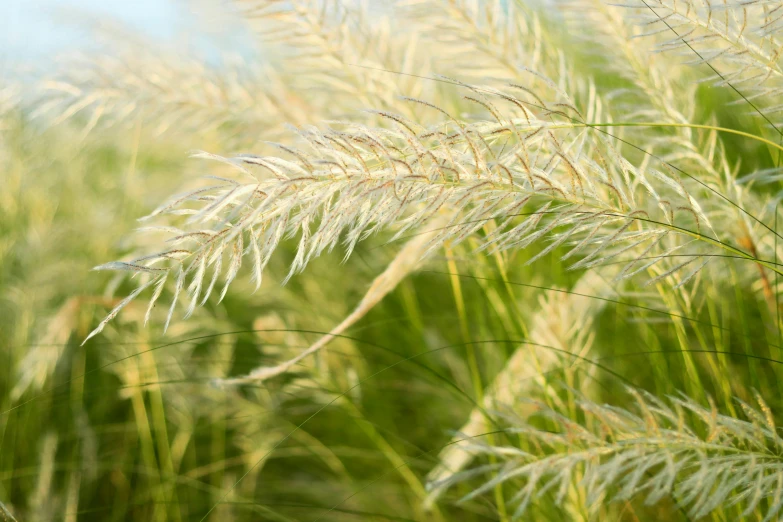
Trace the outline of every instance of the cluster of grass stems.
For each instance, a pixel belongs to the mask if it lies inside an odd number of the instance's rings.
[[[783,514],[783,326],[779,299],[783,260],[781,200],[783,4],[776,0],[635,0],[619,7],[600,0],[557,0],[540,5],[519,0],[397,0],[389,4],[320,0],[233,0],[229,16],[257,37],[259,59],[204,61],[124,33],[102,34],[102,48],[58,62],[27,84],[10,76],[0,84],[0,406],[0,520],[290,521],[297,520],[778,520]]]

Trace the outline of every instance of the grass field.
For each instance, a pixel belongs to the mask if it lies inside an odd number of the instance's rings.
[[[781,193],[782,6],[778,1],[643,0],[621,8],[596,0],[561,0],[542,5],[502,0],[410,0],[365,6],[343,0],[235,0],[230,15],[257,37],[259,64],[228,57],[218,64],[113,29],[95,35],[103,46],[85,55],[69,57],[27,82],[9,76],[0,82],[0,508],[0,521],[239,521],[778,520],[783,514],[782,345],[780,296],[783,252]]]

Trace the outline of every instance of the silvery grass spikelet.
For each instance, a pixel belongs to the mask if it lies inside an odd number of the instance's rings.
[[[449,445],[438,455],[438,464],[428,475],[430,494],[427,501],[430,505],[437,501],[453,477],[457,476],[469,466],[475,455],[470,449],[476,437],[491,431],[492,427],[488,415],[514,408],[520,398],[549,393],[548,375],[551,371],[565,367],[572,370],[584,364],[591,348],[594,334],[592,327],[593,321],[607,305],[607,299],[617,295],[617,290],[611,282],[620,269],[616,265],[586,272],[569,292],[559,292],[556,288],[540,301],[540,308],[530,321],[533,326],[529,336],[530,342],[518,346],[502,370],[486,390],[481,409],[476,408],[470,414],[468,421],[459,429]],[[532,414],[534,409],[525,411],[516,409],[516,419],[525,419],[525,413]]]
[[[779,35],[783,27],[780,17],[780,4],[763,0],[730,2],[707,0],[703,2],[660,0],[633,0],[623,6],[634,9],[633,14],[640,25],[646,27],[645,36],[659,35],[663,40],[658,47],[658,51],[675,52],[687,57],[689,64],[707,67],[712,73],[705,80],[716,86],[726,87],[739,96],[737,103],[742,103],[773,126],[773,121],[780,112],[780,106],[766,104],[775,98],[783,87],[783,71],[779,63],[780,51]]]
[[[35,118],[48,118],[53,125],[85,117],[84,135],[96,128],[121,125],[150,127],[155,134],[191,138],[196,134],[217,138],[227,149],[257,144],[260,128],[266,140],[286,141],[285,124],[303,126],[317,119],[343,119],[347,108],[371,106],[387,110],[406,110],[396,99],[397,90],[389,88],[389,70],[400,72],[395,80],[405,92],[416,94],[432,91],[418,75],[427,74],[429,69],[425,61],[417,57],[417,39],[396,38],[386,17],[371,17],[361,5],[346,5],[342,2],[315,0],[284,2],[273,0],[236,0],[237,13],[268,56],[284,56],[284,63],[257,65],[237,55],[221,56],[221,67],[175,52],[165,51],[125,32],[117,34],[98,31],[97,39],[106,40],[113,52],[98,57],[76,54],[66,58],[67,65],[53,77],[47,77],[40,83]]]
[[[493,119],[463,122],[428,102],[412,100],[447,117],[440,124],[425,128],[396,114],[378,112],[393,124],[392,129],[349,125],[342,129],[303,129],[299,134],[306,147],[290,151],[294,159],[241,155],[229,159],[203,153],[197,156],[227,163],[236,169],[242,180],[226,178],[176,197],[153,212],[147,219],[167,215],[172,223],[155,229],[169,235],[167,250],[101,266],[96,269],[124,271],[139,279],[139,286],[89,335],[94,337],[119,311],[144,290],[153,288],[152,306],[169,280],[175,283],[167,325],[180,298],[188,295],[186,317],[207,300],[223,275],[220,301],[236,276],[245,257],[250,257],[256,288],[260,285],[263,271],[281,240],[299,235],[299,244],[288,278],[301,271],[314,258],[342,243],[346,259],[359,241],[385,229],[395,229],[395,238],[424,225],[443,209],[451,216],[449,224],[432,240],[432,248],[446,240],[456,245],[482,228],[489,220],[499,220],[499,226],[482,240],[481,251],[521,249],[549,236],[554,240],[530,262],[562,245],[572,245],[565,258],[576,258],[571,268],[592,268],[620,255],[662,253],[655,261],[641,263],[635,258],[624,267],[629,276],[667,259],[669,255],[689,244],[691,250],[651,282],[668,278],[688,268],[677,284],[688,282],[708,260],[704,254],[721,250],[750,259],[754,257],[721,241],[685,181],[675,175],[648,167],[643,171],[621,156],[610,138],[591,130],[556,83],[543,81],[562,102],[531,111],[525,101],[503,92],[473,87],[476,101],[487,107]]]
[[[516,505],[515,518],[522,517],[532,502],[551,491],[559,499],[563,499],[574,480],[586,490],[588,506],[641,497],[651,506],[666,496],[674,496],[693,518],[701,518],[722,507],[739,506],[743,517],[749,516],[764,503],[768,503],[762,521],[777,520],[783,506],[783,460],[780,456],[783,444],[770,409],[757,393],[755,406],[738,400],[746,418],[723,415],[712,402],[710,407],[703,407],[687,397],[658,398],[646,392],[630,388],[628,392],[636,401],[636,407],[626,408],[598,404],[583,397],[576,403],[585,417],[582,421],[541,401],[518,398],[522,405],[527,404],[557,427],[553,430],[543,430],[512,414],[505,415],[511,433],[519,434],[540,444],[540,452],[529,453],[512,446],[491,446],[474,443],[465,446],[475,454],[494,455],[499,462],[447,477],[438,487],[446,487],[492,469],[496,472],[495,477],[466,496],[466,500],[481,494],[501,483],[522,479],[526,481],[510,501]]]
[[[304,123],[307,105],[293,93],[284,88],[284,80],[270,70],[251,66],[238,59],[227,59],[223,68],[219,70],[194,59],[171,52],[164,52],[136,39],[120,43],[112,42],[116,52],[98,57],[75,55],[66,58],[68,65],[54,78],[48,77],[41,81],[33,118],[48,119],[52,125],[81,118],[85,120],[82,131],[85,136],[94,129],[115,126],[144,126],[154,135],[165,136],[190,137],[196,129],[204,136],[223,135],[230,144],[255,143],[257,128],[266,128],[268,139],[275,139],[284,134],[282,122]]]

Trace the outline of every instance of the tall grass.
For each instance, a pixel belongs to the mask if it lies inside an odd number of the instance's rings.
[[[0,338],[8,348],[0,381],[0,515],[21,520],[605,520],[776,520],[783,505],[780,424],[781,360],[779,199],[781,136],[777,116],[781,7],[773,2],[652,2],[619,7],[596,0],[563,0],[544,7],[515,1],[404,0],[388,6],[314,0],[237,0],[230,12],[257,34],[264,65],[231,60],[216,66],[122,35],[103,52],[69,60],[35,85],[0,89],[0,270],[3,310]]]

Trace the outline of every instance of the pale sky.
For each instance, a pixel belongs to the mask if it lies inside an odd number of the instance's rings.
[[[28,63],[40,65],[62,53],[70,50],[88,48],[94,42],[89,31],[81,23],[105,19],[120,22],[134,32],[170,45],[189,45],[208,55],[233,52],[245,53],[250,46],[249,36],[237,30],[236,25],[230,22],[230,18],[213,8],[208,12],[197,6],[208,3],[188,0],[0,0],[0,60],[6,63]],[[212,6],[221,4],[215,1]]]

